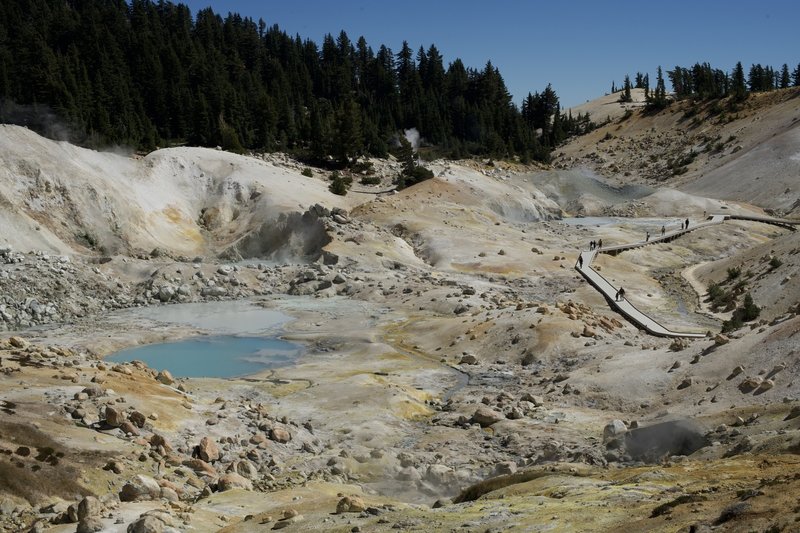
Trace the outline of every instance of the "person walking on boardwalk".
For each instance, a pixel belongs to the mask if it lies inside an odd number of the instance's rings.
[[[620,287],[617,291],[615,295],[615,301],[619,301],[624,298],[625,291],[624,288]]]
[[[598,249],[602,247],[602,239],[601,239],[597,241],[596,248]]]
[[[589,249],[590,251],[594,250],[595,245],[595,241],[593,239],[591,242],[590,240]]]
[[[583,258],[582,254],[580,254],[578,260],[578,267],[582,269],[583,265]]]
[[[689,227],[689,221],[688,217],[685,221],[685,229],[688,229]]]
[[[650,233],[648,231],[646,234],[646,241],[644,242],[649,242],[650,237]]]
[[[666,230],[664,225],[662,225],[661,231],[661,235],[662,237],[665,236],[665,232]]]

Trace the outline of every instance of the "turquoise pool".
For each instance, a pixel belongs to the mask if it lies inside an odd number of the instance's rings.
[[[207,377],[226,378],[252,374],[271,368],[291,365],[302,353],[301,346],[273,337],[254,337],[223,335],[219,336],[198,337],[167,343],[144,345],[126,349],[109,356],[106,360],[112,362],[127,362],[140,359],[151,368],[158,370],[166,369],[176,377]]]

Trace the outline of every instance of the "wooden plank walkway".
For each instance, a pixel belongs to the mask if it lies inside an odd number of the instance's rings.
[[[615,300],[618,290],[598,272],[590,266],[598,253],[606,253],[615,255],[624,251],[664,242],[669,242],[681,236],[694,231],[723,223],[727,220],[734,219],[764,223],[795,230],[800,221],[745,215],[714,214],[708,217],[705,221],[693,224],[690,220],[688,228],[669,232],[652,237],[648,240],[610,246],[604,246],[598,249],[582,251],[575,267],[588,282],[605,296],[611,308],[625,317],[629,322],[655,336],[668,337],[676,337],[699,338],[705,337],[706,333],[672,331],[657,322],[649,316],[641,311],[623,297],[619,300]]]

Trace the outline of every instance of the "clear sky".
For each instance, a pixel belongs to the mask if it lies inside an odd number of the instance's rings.
[[[362,34],[375,51],[383,43],[397,53],[404,39],[414,50],[434,43],[448,62],[459,56],[467,66],[482,68],[489,59],[498,67],[517,103],[529,92],[540,91],[551,82],[565,108],[608,93],[613,79],[620,85],[626,73],[648,72],[654,85],[656,67],[690,66],[699,61],[729,71],[740,59],[747,70],[752,63],[768,64],[778,68],[786,62],[792,71],[800,61],[800,0],[718,0],[626,1],[565,0],[546,2],[535,0],[408,0],[400,1],[360,0],[174,0],[188,5],[193,12],[208,6],[224,16],[230,11],[278,25],[286,32],[321,43],[323,35],[344,29],[353,42]]]

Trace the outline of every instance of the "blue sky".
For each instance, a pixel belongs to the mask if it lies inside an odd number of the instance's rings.
[[[575,105],[609,92],[612,80],[620,84],[626,73],[649,72],[653,81],[658,64],[666,70],[708,60],[714,67],[729,70],[741,59],[746,71],[752,62],[779,66],[787,62],[792,71],[800,61],[800,3],[796,0],[674,0],[670,2],[613,0],[609,1],[573,0],[542,2],[531,0],[410,0],[399,1],[307,0],[281,1],[238,0],[175,0],[188,5],[193,12],[209,6],[222,15],[232,11],[279,26],[288,33],[321,42],[325,33],[338,34],[343,28],[354,42],[362,34],[375,51],[383,43],[397,52],[405,39],[414,50],[434,43],[443,54],[446,63],[459,56],[468,66],[482,68],[489,59],[498,67],[517,103],[529,92],[540,91],[550,82],[565,106]]]

